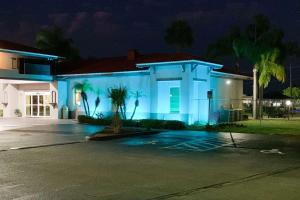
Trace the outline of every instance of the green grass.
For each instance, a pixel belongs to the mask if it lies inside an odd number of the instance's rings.
[[[287,119],[265,119],[260,122],[259,120],[251,120],[238,122],[232,125],[214,126],[209,128],[205,127],[191,127],[191,129],[204,130],[211,131],[228,132],[230,131],[240,133],[262,134],[268,134],[273,135],[271,134],[290,135],[296,135],[300,136],[300,119],[298,118],[294,118],[289,120]]]

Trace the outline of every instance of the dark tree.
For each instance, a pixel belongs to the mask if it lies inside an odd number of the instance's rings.
[[[193,45],[194,41],[193,33],[192,29],[188,23],[186,21],[182,20],[176,20],[178,21],[174,21],[166,30],[166,31],[164,39],[167,44],[171,46],[176,48],[177,51],[181,51],[182,49],[191,47]]]
[[[73,42],[72,39],[66,38],[62,29],[58,27],[52,27],[50,28],[46,28],[42,29],[37,33],[36,40],[36,47],[49,53],[55,54],[64,57],[69,60],[75,60],[79,58],[79,50],[73,46]]]

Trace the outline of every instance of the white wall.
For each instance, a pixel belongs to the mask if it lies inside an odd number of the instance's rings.
[[[68,97],[68,106],[70,110],[75,111],[76,108],[80,110],[81,114],[84,114],[84,109],[82,105],[78,106],[75,105],[74,93],[74,85],[78,82],[82,82],[86,80],[90,83],[93,89],[95,90],[99,89],[101,101],[99,106],[96,112],[100,112],[107,116],[111,115],[112,108],[111,101],[107,96],[107,92],[109,88],[117,87],[121,85],[126,87],[128,91],[129,98],[127,100],[127,118],[131,118],[130,117],[134,109],[134,104],[135,100],[132,96],[134,92],[138,91],[142,92],[142,96],[139,100],[140,104],[136,111],[135,119],[149,118],[150,104],[150,80],[149,75],[137,73],[133,74],[122,74],[102,76],[98,76],[79,78],[74,78],[68,79],[67,87]],[[95,100],[97,96],[94,92],[88,92],[88,101],[90,106],[91,114],[95,111]],[[66,92],[59,89],[59,93]]]
[[[9,118],[12,117],[17,117],[14,113],[16,109],[20,109],[21,112],[23,117],[26,117],[26,97],[25,93],[28,92],[49,92],[53,90],[56,90],[56,86],[50,83],[43,82],[37,83],[30,83],[26,84],[26,83],[19,84],[5,83],[4,79],[0,85],[0,101],[1,105],[5,100],[9,103],[6,107],[2,105],[0,106],[3,110],[3,117]],[[55,118],[55,120],[58,116],[58,109],[51,106],[50,107],[51,111],[50,109],[51,114],[50,118]]]
[[[0,52],[0,69],[11,69],[12,71],[12,58],[19,58],[19,55],[15,54]]]
[[[154,119],[165,119],[180,120],[190,124],[197,123],[206,124],[209,120],[209,116],[222,107],[230,98],[234,108],[241,108],[241,104],[234,99],[242,98],[243,88],[243,80],[231,79],[230,86],[226,85],[227,78],[213,76],[210,67],[205,65],[194,65],[194,63],[184,63],[186,64],[151,65],[149,72],[137,73],[126,73],[102,75],[70,77],[66,79],[66,83],[62,84],[62,87],[58,87],[58,92],[61,96],[60,100],[60,105],[66,104],[71,111],[79,110],[81,114],[85,114],[82,104],[78,106],[75,105],[74,85],[78,82],[83,82],[86,80],[91,84],[93,88],[101,90],[101,102],[97,112],[100,112],[107,116],[111,115],[112,106],[111,100],[107,98],[107,92],[108,88],[117,87],[121,85],[126,86],[130,92],[141,91],[143,96],[140,100],[140,105],[137,110],[135,119],[151,118]],[[169,98],[170,87],[180,87],[180,113],[176,114],[170,113],[169,109],[170,97]],[[127,118],[129,118],[134,108],[134,97],[127,99]],[[94,92],[89,92],[88,96],[91,113],[93,113],[96,96]],[[213,89],[213,98],[211,108],[211,113],[209,113],[209,101],[207,97],[207,92]]]
[[[16,110],[14,109],[20,109],[19,106],[19,100],[20,98],[17,87],[15,85],[9,84],[2,84],[2,89],[3,89],[1,93],[1,103],[6,102],[8,103],[6,107],[4,105],[3,108],[3,117],[15,117],[14,111]]]
[[[235,110],[235,109],[239,110],[243,109],[242,101],[243,95],[243,80],[227,77],[219,77],[213,76],[212,75],[211,80],[212,85],[211,86],[213,90],[213,96],[211,108],[212,116],[213,120],[216,121],[220,120],[221,111],[230,109],[231,110]]]
[[[158,88],[157,92],[159,93],[157,94],[158,102],[156,111],[157,117],[158,119],[171,120],[176,120],[180,119],[181,115],[179,114],[182,113],[182,106],[181,106],[180,107],[180,113],[171,113],[170,110],[170,88],[175,87],[181,87],[181,81],[175,80],[173,81],[159,81],[157,82]],[[180,105],[181,105],[181,100],[180,98]],[[182,96],[181,93],[180,91],[180,96]]]

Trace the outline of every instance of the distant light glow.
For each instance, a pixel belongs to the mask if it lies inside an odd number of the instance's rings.
[[[229,85],[231,84],[231,80],[226,80],[226,84]]]
[[[288,106],[292,105],[292,103],[289,99],[288,101],[287,99],[286,104]]]
[[[273,105],[275,107],[280,107],[281,105],[281,103],[279,102],[274,102]]]

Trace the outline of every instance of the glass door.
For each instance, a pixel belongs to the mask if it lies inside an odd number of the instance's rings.
[[[27,93],[26,96],[26,116],[31,117],[49,117],[50,115],[50,93]]]

